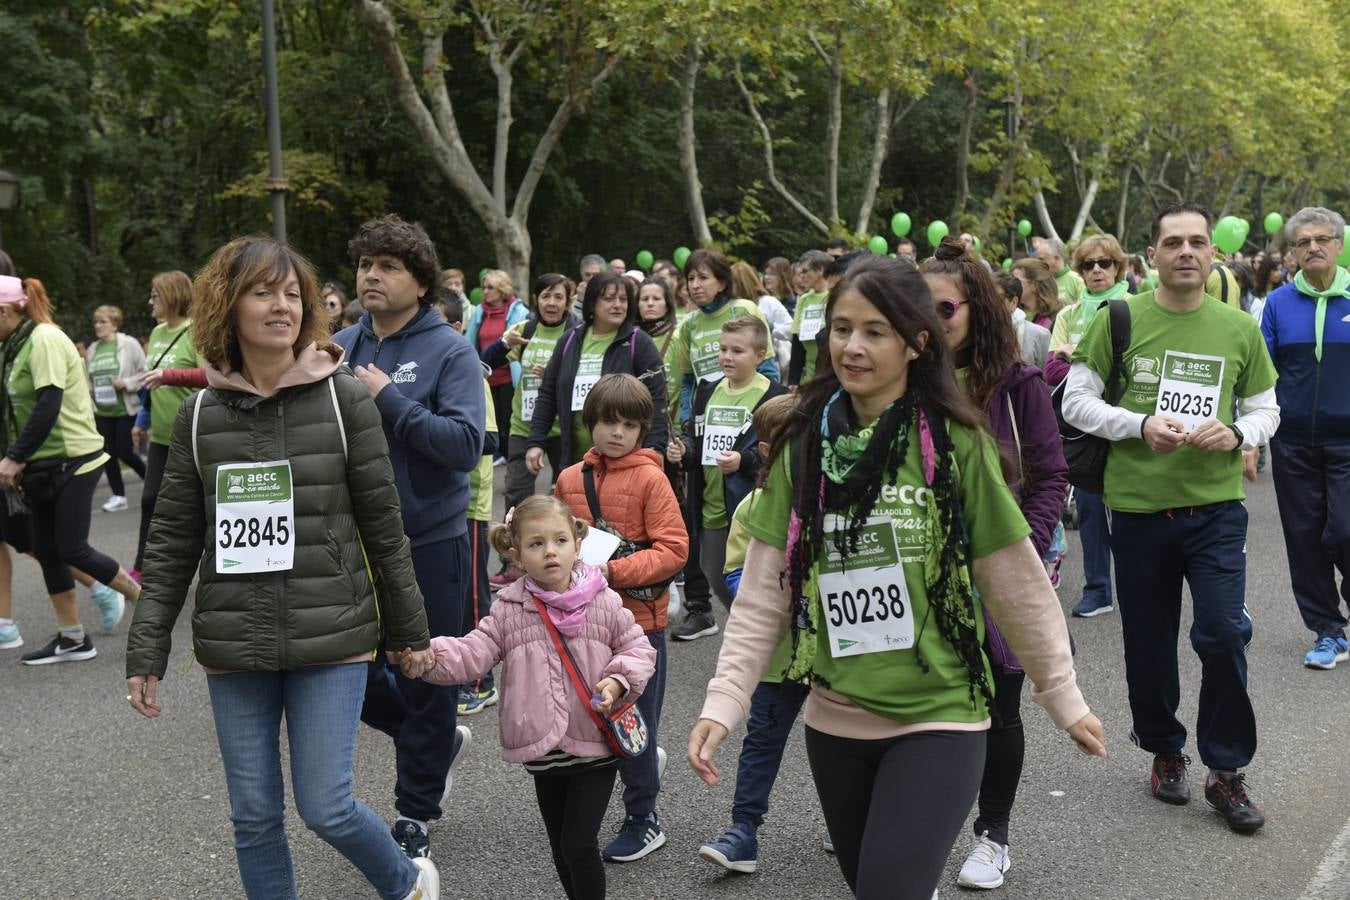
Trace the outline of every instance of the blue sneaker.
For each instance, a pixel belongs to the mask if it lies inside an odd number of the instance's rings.
[[[1088,618],[1112,612],[1113,608],[1112,602],[1109,598],[1091,597],[1085,596],[1071,609],[1071,614],[1075,617]]]
[[[457,710],[458,716],[471,716],[482,712],[498,703],[498,693],[494,686],[482,691],[475,691],[471,689],[462,690],[459,695]]]
[[[101,615],[101,626],[104,631],[109,631],[118,624],[124,613],[125,607],[125,601],[123,595],[106,585],[96,583],[90,590],[90,595]]]
[[[699,851],[699,856],[732,872],[745,873],[754,873],[757,868],[757,854],[758,848],[756,830],[747,823],[737,822],[717,840],[703,845]]]
[[[627,816],[617,835],[602,851],[602,857],[607,862],[630,862],[638,860],[655,851],[666,843],[666,837],[655,814],[644,816]]]
[[[12,649],[20,647],[24,644],[16,623],[0,627],[0,649]]]
[[[1304,661],[1305,667],[1327,670],[1334,669],[1339,662],[1345,662],[1350,659],[1350,642],[1343,636],[1324,635],[1318,638],[1314,646],[1306,655]]]

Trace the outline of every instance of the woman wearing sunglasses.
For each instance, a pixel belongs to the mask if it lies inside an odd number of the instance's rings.
[[[1043,559],[1052,543],[1068,485],[1066,463],[1048,389],[1039,369],[1024,363],[1000,293],[991,276],[956,240],[947,237],[922,267],[941,326],[939,335],[953,356],[958,381],[972,405],[985,413],[1003,456],[1014,463],[1008,483],[1031,530],[1031,542]],[[1009,867],[1009,820],[1022,770],[1025,742],[1019,705],[1025,676],[1020,662],[986,611],[985,652],[992,666],[995,715],[988,731],[973,845],[957,879],[960,886],[987,889],[1000,886]]]
[[[1085,280],[1085,291],[1080,301],[1065,308],[1056,320],[1051,337],[1051,354],[1045,365],[1046,380],[1053,388],[1067,376],[1073,351],[1095,315],[1105,302],[1128,297],[1127,259],[1116,238],[1109,234],[1097,234],[1083,239],[1072,255],[1072,266]],[[1092,617],[1113,611],[1109,522],[1101,496],[1078,488],[1074,494],[1078,514],[1085,583],[1081,598],[1071,611],[1075,617]]]

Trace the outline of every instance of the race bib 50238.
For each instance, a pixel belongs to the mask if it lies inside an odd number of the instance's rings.
[[[914,620],[893,523],[889,516],[873,516],[863,525],[856,550],[842,557],[835,543],[835,532],[846,525],[839,516],[828,516],[824,524],[826,553],[819,563],[817,583],[826,624],[831,655],[836,658],[870,653],[912,648],[914,644]]]

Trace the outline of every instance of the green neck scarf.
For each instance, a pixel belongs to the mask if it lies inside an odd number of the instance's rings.
[[[1085,290],[1079,305],[1079,334],[1086,333],[1088,326],[1103,301],[1123,299],[1128,296],[1128,283],[1124,281],[1119,281],[1102,293],[1095,293]]]
[[[1302,270],[1295,275],[1295,286],[1303,294],[1316,298],[1315,325],[1315,357],[1320,365],[1322,357],[1327,303],[1328,297],[1350,296],[1350,273],[1338,266],[1330,286],[1326,291],[1320,291],[1311,286]]]

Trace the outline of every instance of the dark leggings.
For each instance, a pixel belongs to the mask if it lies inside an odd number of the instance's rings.
[[[34,553],[40,563],[48,593],[54,595],[73,590],[75,583],[69,567],[78,568],[105,585],[116,578],[120,567],[116,561],[92,548],[88,542],[93,494],[101,476],[101,469],[96,469],[82,475],[72,476],[59,490],[51,501],[31,505]]]
[[[1022,772],[1025,749],[1025,736],[1020,711],[1020,699],[1025,676],[1022,672],[1004,673],[995,666],[994,686],[996,715],[987,734],[985,762],[978,800],[979,814],[973,824],[976,836],[987,831],[990,839],[1005,845],[1009,843],[1008,834],[1010,816]]]
[[[534,778],[537,801],[548,834],[555,866],[566,895],[571,900],[603,900],[606,893],[606,876],[598,841],[599,830],[611,795],[617,770],[612,764],[603,767],[569,774],[565,770],[536,774]]]
[[[940,881],[948,855],[976,796],[983,765],[986,741],[983,732],[921,732],[887,740],[856,740],[829,735],[806,726],[805,732],[809,762],[837,860],[851,891],[861,900],[929,900]]]
[[[114,495],[125,496],[125,487],[121,471],[121,463],[125,463],[144,481],[146,474],[145,463],[135,451],[132,442],[131,433],[135,416],[94,416],[97,428],[105,443],[104,449],[111,457],[105,467],[110,489]]]
[[[512,413],[512,401],[514,394],[514,387],[509,379],[504,385],[490,386],[490,391],[498,428],[498,434],[504,434],[509,433],[509,426]],[[507,449],[505,445],[500,445],[494,455],[495,458],[505,459],[507,455]]]
[[[147,459],[141,503],[142,512],[136,557],[133,568],[139,571],[142,567],[147,538],[169,451],[169,446],[150,442]]]

